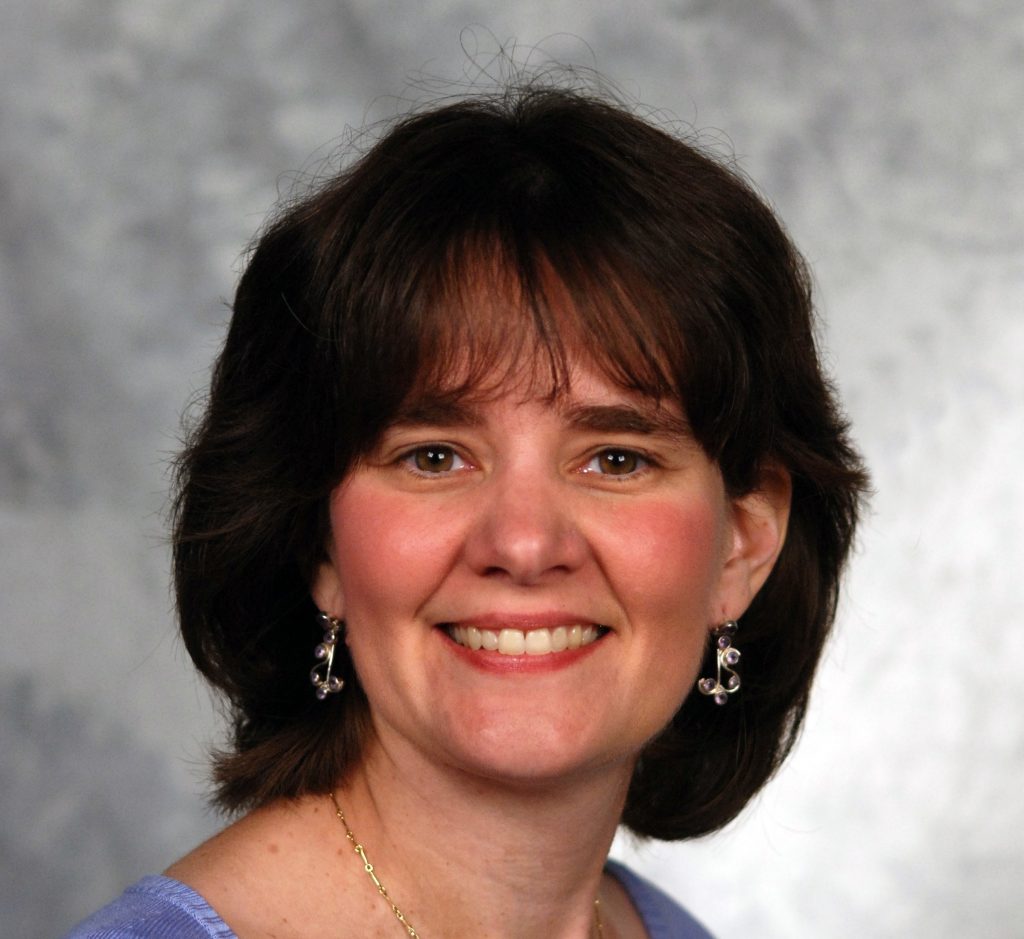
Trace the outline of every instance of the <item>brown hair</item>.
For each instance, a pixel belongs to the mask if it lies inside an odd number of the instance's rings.
[[[280,797],[328,791],[360,757],[369,708],[347,656],[341,654],[345,693],[320,703],[307,677],[319,631],[308,587],[328,537],[329,494],[417,390],[442,388],[454,348],[471,364],[462,390],[469,390],[488,365],[529,356],[549,367],[554,391],[564,385],[569,337],[614,380],[635,391],[679,400],[704,451],[719,464],[731,495],[752,491],[767,460],[786,468],[794,481],[791,517],[783,554],[742,621],[743,689],[723,708],[693,694],[640,756],[622,821],[639,834],[673,840],[702,834],[729,822],[780,765],[800,728],[816,664],[835,614],[839,575],[848,554],[866,478],[816,353],[809,282],[802,260],[765,204],[732,168],[613,102],[577,91],[532,85],[462,100],[401,119],[364,157],[281,212],[259,237],[238,287],[232,318],[204,410],[178,463],[174,526],[175,587],[184,641],[198,669],[227,698],[233,723],[233,743],[214,762],[218,803],[235,811]],[[471,300],[485,272],[531,328],[482,319]],[[527,335],[510,357],[500,341]],[[569,307],[549,297],[553,277]]]

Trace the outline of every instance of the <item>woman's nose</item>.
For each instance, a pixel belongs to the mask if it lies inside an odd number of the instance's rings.
[[[479,494],[481,500],[465,546],[466,560],[478,575],[505,578],[517,583],[532,584],[570,573],[582,566],[587,555],[587,544],[574,516],[572,495],[557,478],[536,474],[515,479],[497,477],[488,481]]]

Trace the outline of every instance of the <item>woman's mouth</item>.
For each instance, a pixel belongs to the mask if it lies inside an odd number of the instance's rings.
[[[512,628],[503,628],[499,630],[483,629],[471,626],[464,627],[453,624],[445,624],[444,628],[450,638],[458,644],[474,651],[483,650],[511,656],[530,655],[541,656],[580,648],[593,643],[608,631],[607,627],[594,624],[580,624],[550,628],[535,628],[527,630]]]

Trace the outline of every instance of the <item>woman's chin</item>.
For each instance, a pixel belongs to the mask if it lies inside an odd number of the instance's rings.
[[[469,776],[488,781],[501,787],[526,791],[550,790],[579,783],[581,780],[603,774],[617,777],[632,770],[633,759],[628,762],[628,770],[624,761],[617,764],[591,756],[575,755],[532,748],[504,747],[492,754],[484,746],[475,749],[453,754],[453,765]]]
[[[462,711],[454,720],[444,721],[438,729],[445,730],[434,753],[426,755],[442,764],[482,778],[515,786],[534,786],[547,787],[603,771],[618,773],[625,767],[631,770],[636,755],[624,749],[622,739],[604,739],[601,726],[596,725],[591,715],[562,706],[545,707],[539,702],[513,707],[486,708],[478,704],[468,712]]]

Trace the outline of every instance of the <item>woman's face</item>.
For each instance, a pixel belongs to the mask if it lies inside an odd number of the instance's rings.
[[[688,433],[681,410],[622,390],[598,374],[578,365],[567,394],[553,402],[512,386],[480,403],[412,407],[332,494],[330,559],[319,571],[313,594],[322,609],[347,621],[346,638],[382,743],[412,748],[430,760],[494,778],[540,783],[612,764],[629,772],[641,747],[665,725],[694,685],[710,626],[740,615],[768,571],[784,532],[785,514],[771,522],[772,513],[727,499],[720,473]]]

